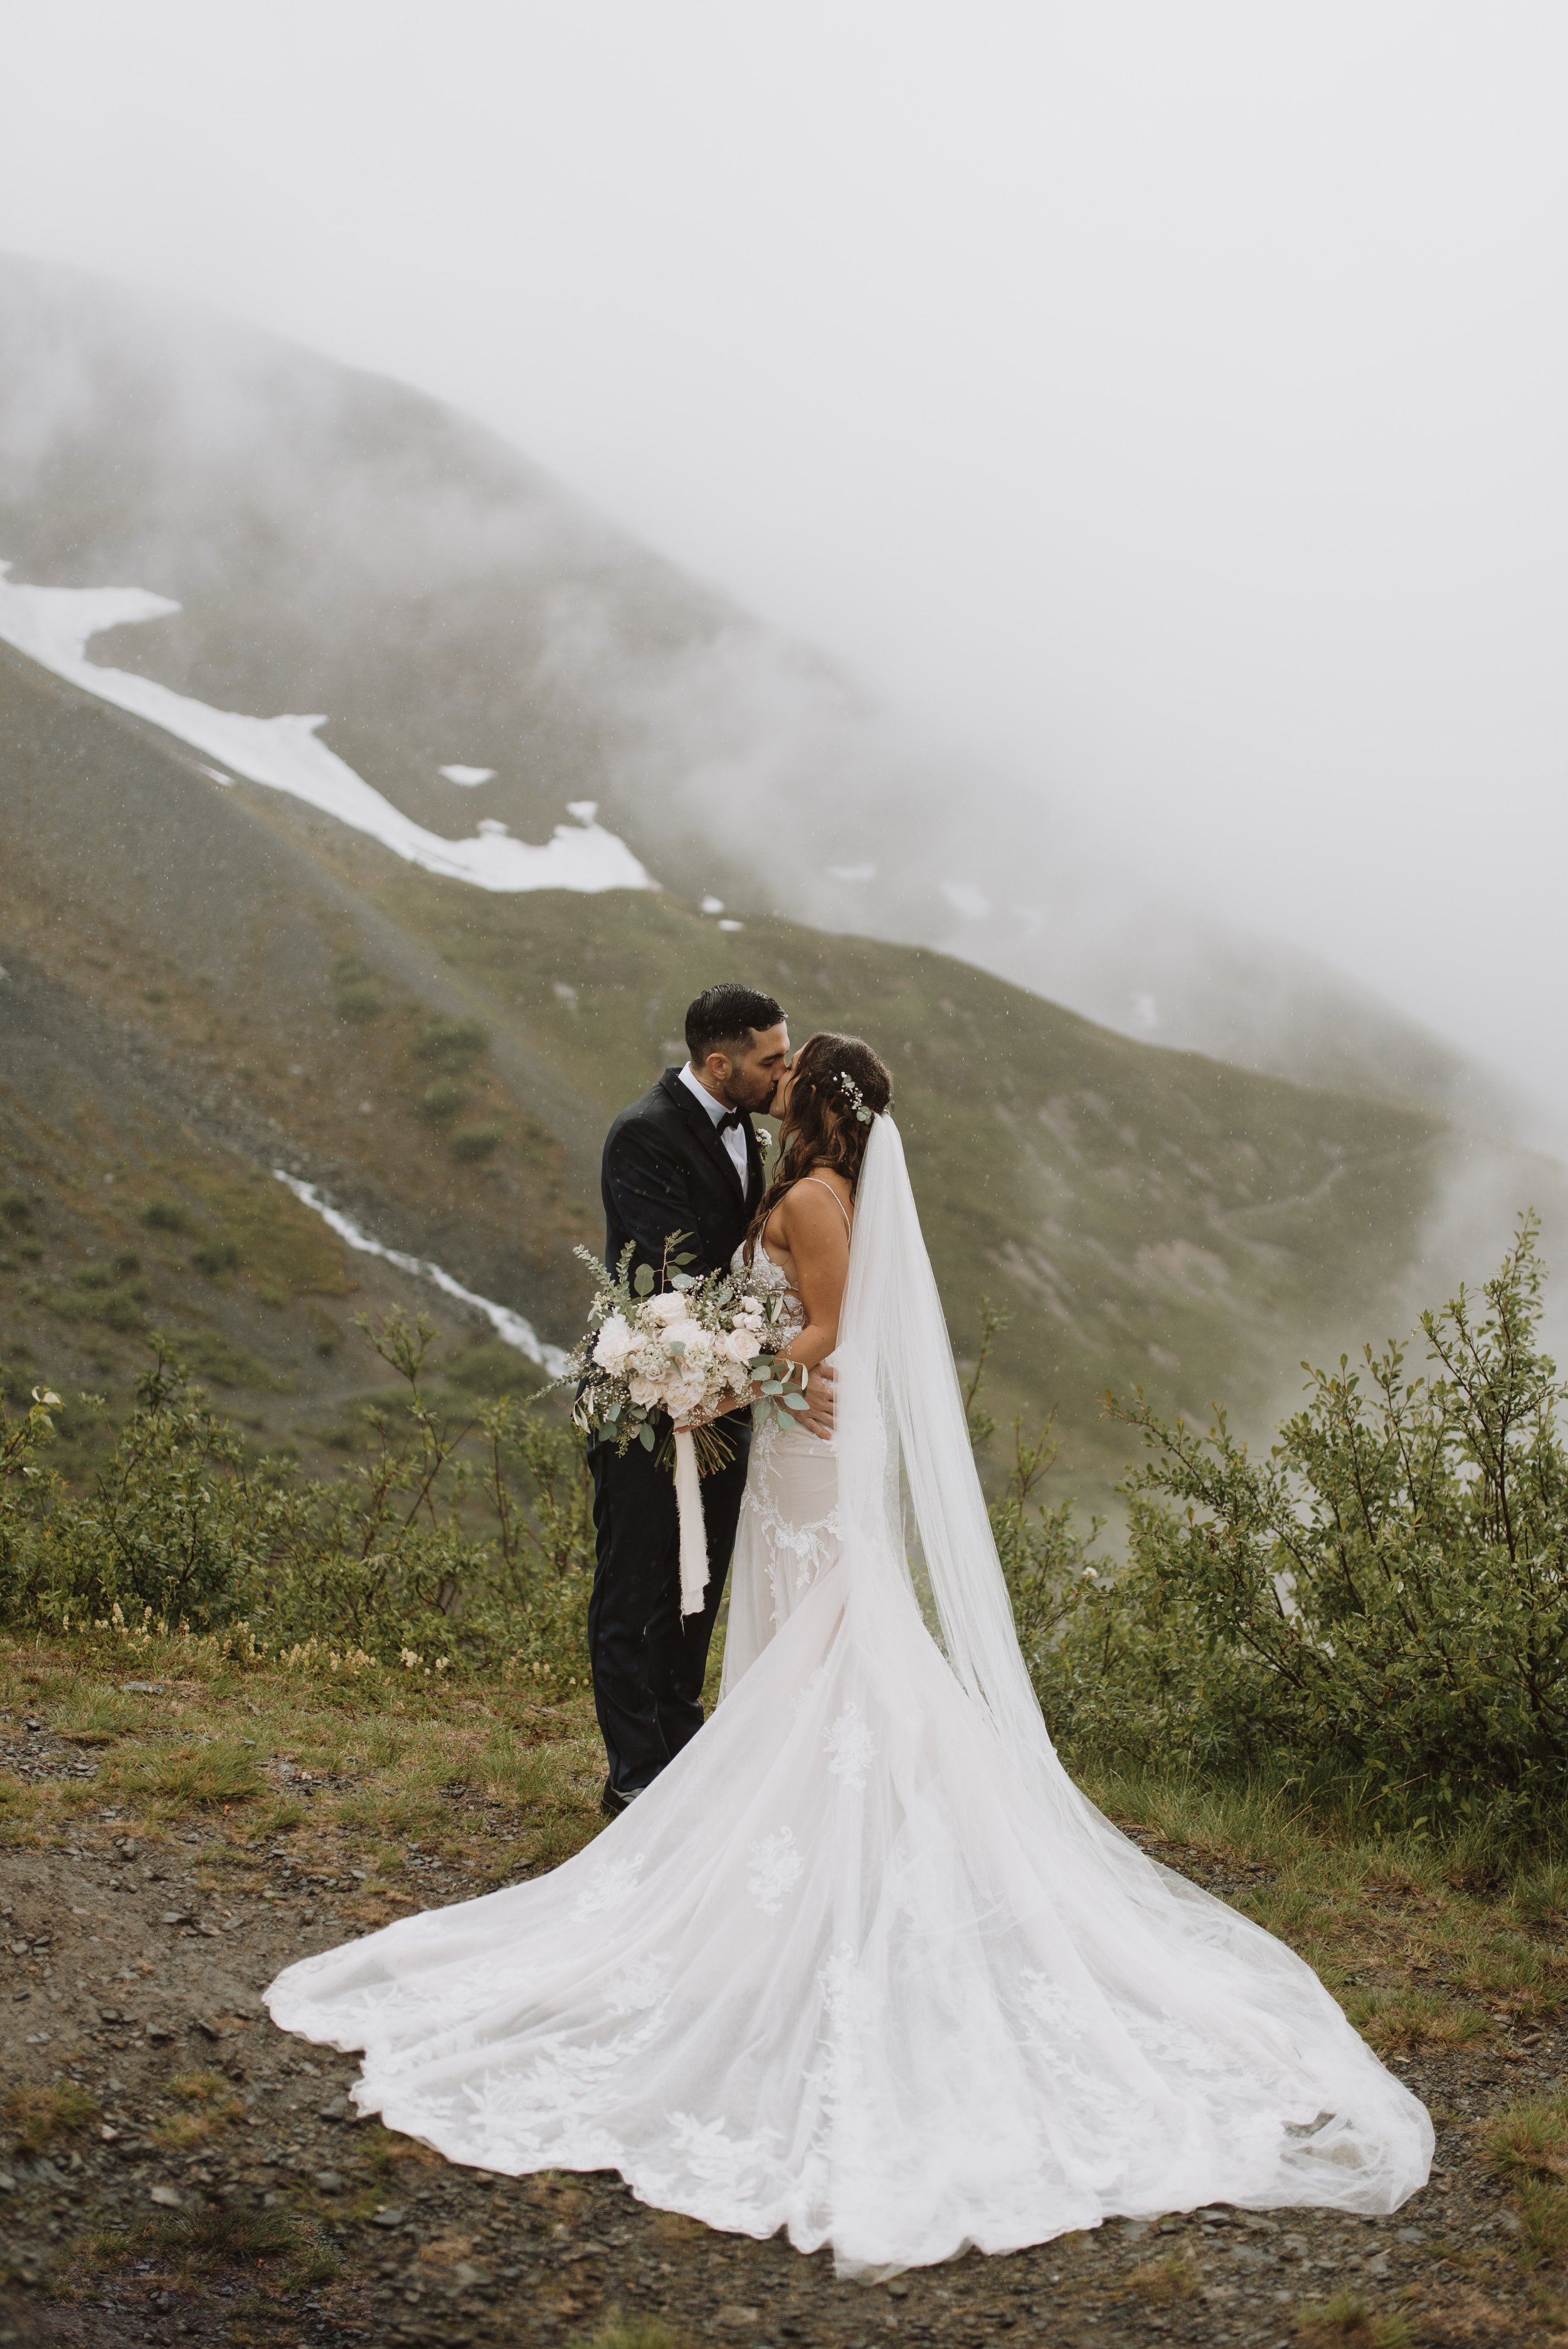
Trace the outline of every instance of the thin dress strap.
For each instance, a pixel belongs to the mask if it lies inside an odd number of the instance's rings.
[[[840,1209],[845,1220],[847,1236],[852,1237],[852,1223],[847,1209],[833,1187],[818,1178],[808,1175],[798,1179],[803,1182],[810,1182],[827,1190]],[[765,1242],[768,1226],[771,1221],[772,1214],[777,1212],[777,1206],[771,1211],[758,1237],[753,1252]]]
[[[830,1195],[839,1206],[845,1222],[847,1235],[852,1235],[852,1226],[850,1216],[841,1199],[832,1186],[819,1178],[808,1175],[799,1179],[805,1182],[810,1182],[829,1191]]]

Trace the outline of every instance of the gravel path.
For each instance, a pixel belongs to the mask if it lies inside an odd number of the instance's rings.
[[[1551,2031],[1444,2052],[1403,2067],[1439,2119],[1439,2166],[1429,2191],[1388,2221],[1211,2210],[1145,2226],[1119,2223],[1009,2258],[965,2260],[871,2288],[836,2282],[828,2260],[727,2236],[642,2207],[610,2176],[507,2180],[459,2170],[349,2112],[353,2062],[282,2037],[266,2020],[256,1993],[281,1964],[380,1920],[352,1831],[338,1827],[304,1867],[284,1840],[226,1873],[211,1831],[177,1826],[133,1842],[104,1814],[73,1828],[69,1847],[6,1851],[0,1860],[0,2061],[8,2087],[78,2088],[98,2108],[45,2145],[0,2154],[1,2343],[120,2349],[125,2343],[301,2344],[525,2343],[549,2349],[592,2339],[612,2314],[661,2318],[679,2342],[743,2344],[980,2344],[998,2339],[1101,2349],[1158,2344],[1372,2344],[1366,2327],[1302,2335],[1297,2311],[1348,2288],[1377,2315],[1403,2312],[1417,2343],[1563,2343],[1544,2304],[1550,2271],[1525,2268],[1511,2195],[1481,2165],[1477,2126],[1489,2113],[1556,2086],[1568,2047]],[[0,1744],[0,1766],[24,1777],[80,1775],[79,1748],[31,1733]],[[418,1900],[431,1907],[462,1895],[460,1868],[415,1859]]]

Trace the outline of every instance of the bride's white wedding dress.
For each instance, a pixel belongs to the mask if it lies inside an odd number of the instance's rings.
[[[591,1847],[542,1879],[412,1919],[287,1969],[266,1994],[283,2027],[366,2056],[356,2103],[455,2160],[513,2174],[549,2168],[618,2169],[643,2199],[727,2229],[834,2249],[841,2271],[862,2272],[1020,2247],[1118,2215],[1149,2215],[1215,2202],[1388,2212],[1426,2180],[1433,2137],[1425,2110],[1361,2042],[1306,1964],[1257,1926],[1148,1859],[1078,1794],[1056,1758],[1024,1670],[968,1445],[951,1353],[894,1125],[878,1118],[865,1155],[841,1334],[837,1439],[758,1432],[737,1547],[721,1704],[693,1743]]]

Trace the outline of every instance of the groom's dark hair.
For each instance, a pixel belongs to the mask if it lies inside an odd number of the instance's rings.
[[[690,1004],[685,1018],[685,1040],[692,1067],[700,1069],[711,1052],[725,1051],[736,1058],[743,1050],[752,1031],[771,1028],[782,1022],[785,1015],[779,1004],[770,996],[738,983],[727,982],[707,988]]]

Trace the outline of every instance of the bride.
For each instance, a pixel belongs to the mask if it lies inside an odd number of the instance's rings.
[[[831,2245],[841,2273],[865,2273],[1037,2243],[1067,2230],[1215,2203],[1390,2212],[1426,2180],[1433,2138],[1426,2111],[1359,2039],[1307,1965],[1256,1925],[1144,1857],[1073,1785],[1055,1754],[1023,1663],[967,1439],[953,1359],[880,1059],[858,1040],[820,1034],[800,1049],[781,1102],[784,1158],[748,1239],[759,1276],[787,1292],[796,1359],[837,1369],[837,1434],[758,1432],[735,1555],[722,1700],[712,1720],[592,1846],[543,1878],[409,1920],[286,1969],[266,1995],[283,2028],[365,2055],[356,2104],[456,2161],[500,2171],[616,2169],[644,2201],[763,2239],[782,2227],[803,2251]]]

